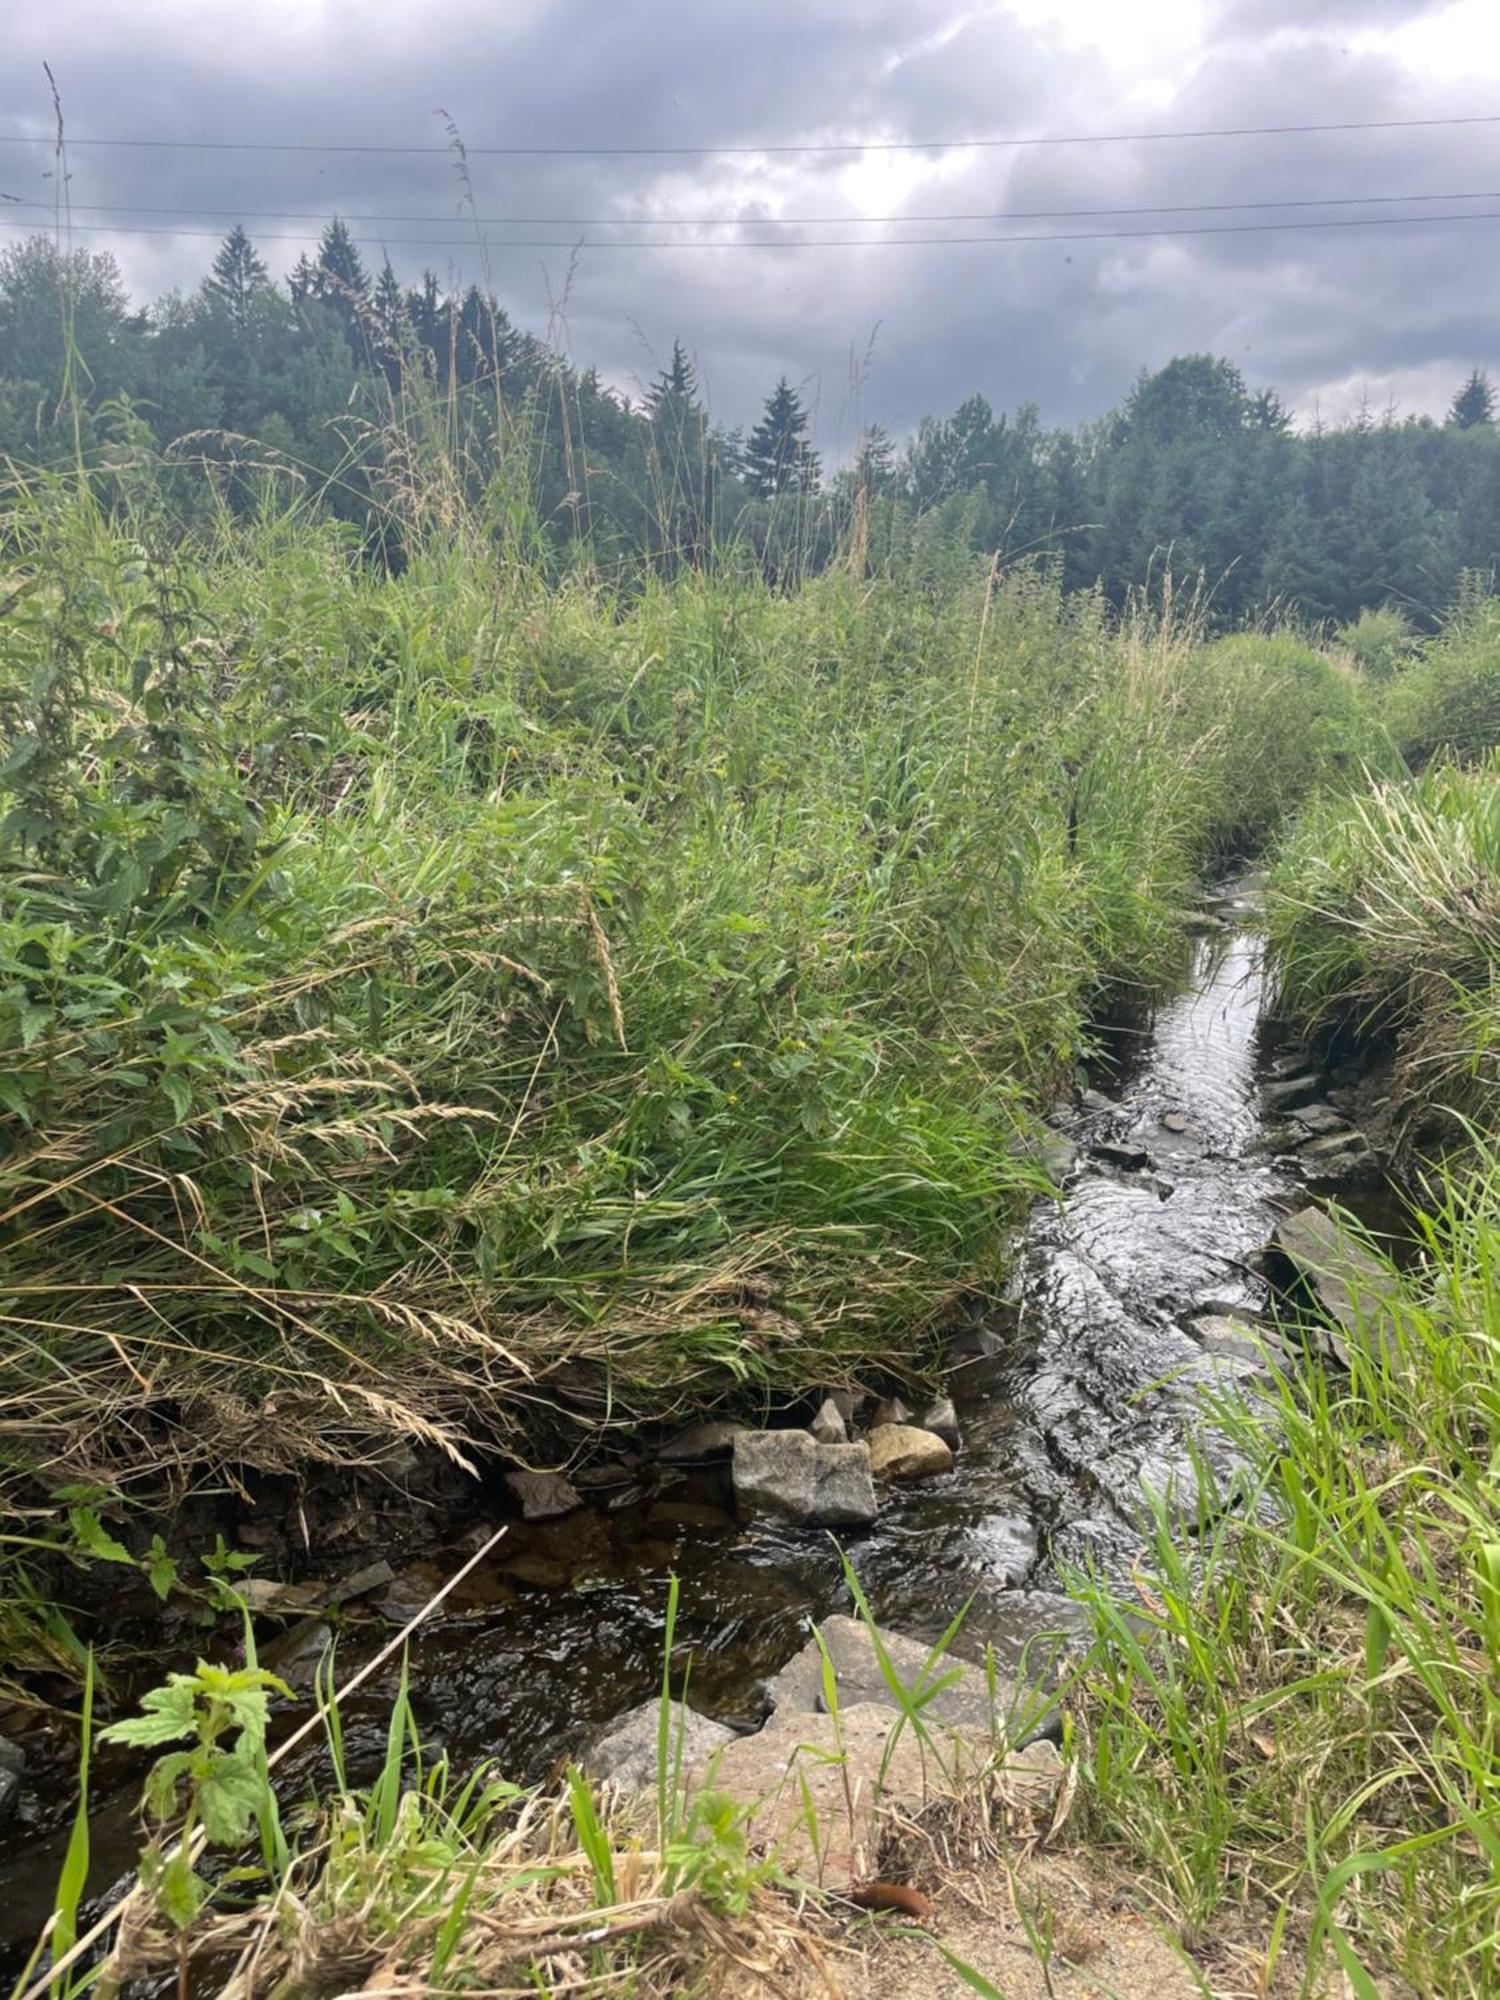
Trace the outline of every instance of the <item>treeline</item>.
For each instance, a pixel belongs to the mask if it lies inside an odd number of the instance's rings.
[[[0,451],[23,463],[49,463],[129,437],[223,474],[215,490],[238,508],[257,505],[268,480],[298,480],[396,555],[402,534],[391,492],[436,468],[513,529],[523,519],[536,561],[563,561],[579,547],[605,566],[703,564],[728,546],[748,546],[777,573],[806,574],[855,541],[876,559],[919,518],[937,531],[932,545],[1054,557],[1067,588],[1101,586],[1113,601],[1155,574],[1204,578],[1216,620],[1236,623],[1276,607],[1335,622],[1387,603],[1427,626],[1462,592],[1466,575],[1492,573],[1500,561],[1500,451],[1491,386],[1480,369],[1458,388],[1445,422],[1360,411],[1346,422],[1296,430],[1275,393],[1251,390],[1234,364],[1205,355],[1182,356],[1139,381],[1118,411],[1075,429],[1046,428],[1033,404],[1006,415],[975,394],[946,418],[925,418],[902,447],[877,425],[863,432],[851,464],[825,475],[802,394],[783,378],[748,433],[714,423],[682,345],[639,400],[622,396],[513,323],[488,292],[446,289],[433,273],[404,288],[388,263],[372,277],[346,225],[335,220],[279,287],[242,228],[231,230],[198,290],[135,309],[111,257],[32,237],[0,253]]]

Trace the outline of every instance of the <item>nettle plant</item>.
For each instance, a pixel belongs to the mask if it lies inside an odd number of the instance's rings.
[[[146,1779],[141,1803],[154,1831],[140,1863],[140,1880],[165,1916],[180,1929],[192,1923],[212,1890],[196,1869],[195,1860],[203,1844],[231,1850],[243,1848],[258,1829],[265,1872],[275,1874],[285,1853],[266,1754],[268,1696],[292,1693],[277,1677],[260,1667],[226,1668],[199,1661],[193,1673],[175,1673],[142,1698],[142,1713],[102,1730],[101,1740],[137,1747],[182,1744],[157,1758]],[[176,1822],[177,1835],[168,1847],[167,1831]]]

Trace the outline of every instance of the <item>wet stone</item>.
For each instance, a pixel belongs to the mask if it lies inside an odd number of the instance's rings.
[[[751,1434],[744,1425],[728,1420],[708,1420],[691,1425],[662,1446],[658,1456],[666,1464],[686,1464],[704,1462],[729,1455],[739,1437]]]
[[[953,1452],[958,1449],[960,1442],[960,1432],[957,1414],[952,1398],[944,1396],[929,1405],[921,1420],[921,1428],[938,1436]]]
[[[880,1628],[881,1645],[888,1662],[908,1691],[920,1682],[953,1679],[924,1706],[924,1715],[949,1725],[984,1731],[1002,1730],[1015,1703],[1016,1689],[1007,1679],[997,1678],[993,1704],[985,1671],[945,1653],[931,1665],[933,1648],[910,1636]],[[894,1711],[900,1708],[876,1653],[868,1626],[860,1619],[839,1614],[820,1623],[819,1632],[834,1670],[839,1708],[873,1703]],[[774,1716],[824,1712],[823,1651],[812,1637],[764,1687]]]
[[[1347,1119],[1331,1105],[1324,1102],[1315,1101],[1290,1112],[1289,1117],[1291,1123],[1302,1133],[1314,1136],[1347,1132]]]
[[[1262,1103],[1268,1114],[1280,1114],[1308,1104],[1318,1094],[1319,1080],[1315,1074],[1304,1071],[1263,1085],[1261,1093]]]
[[[1190,1135],[1193,1129],[1190,1121],[1182,1112],[1170,1111],[1162,1115],[1161,1124],[1165,1130],[1176,1135]]]
[[[868,1446],[864,1444],[820,1444],[802,1430],[743,1434],[734,1442],[733,1475],[736,1505],[742,1519],[776,1518],[800,1525],[861,1525],[874,1520],[877,1511]]]
[[[1275,1244],[1305,1278],[1320,1307],[1338,1329],[1329,1338],[1335,1356],[1346,1364],[1354,1348],[1389,1359],[1395,1352],[1396,1326],[1392,1302],[1399,1289],[1398,1277],[1340,1221],[1323,1209],[1309,1206],[1282,1220],[1275,1232]]]
[[[870,1470],[876,1479],[884,1481],[907,1481],[924,1479],[952,1470],[953,1453],[942,1437],[931,1431],[904,1424],[883,1425],[872,1432],[869,1443]]]
[[[518,1470],[506,1473],[504,1483],[528,1522],[546,1521],[571,1513],[583,1505],[581,1497],[571,1481],[562,1473]]]

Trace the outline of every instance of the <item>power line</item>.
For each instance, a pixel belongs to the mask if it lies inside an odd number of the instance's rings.
[[[832,248],[862,249],[1122,241],[1242,234],[1500,221],[1500,211],[1470,211],[1435,215],[1338,217],[1314,220],[1114,230],[890,238],[820,238],[795,240],[637,242],[601,239],[483,239],[484,249],[532,250],[536,249],[622,251],[648,255],[666,251],[818,250]],[[124,225],[80,224],[72,227],[86,234],[219,238],[221,232],[210,230],[129,227]],[[374,248],[399,246],[426,249],[475,248],[475,239],[351,237],[353,243]],[[310,244],[321,240],[317,235],[261,233],[256,240]],[[0,227],[36,231],[36,223],[0,216]]]
[[[1036,148],[1068,145],[1125,144],[1465,127],[1500,123],[1499,113],[1422,118],[1057,135],[991,136],[933,140],[876,140],[718,145],[607,146],[509,146],[460,144],[416,145],[249,140],[199,140],[128,137],[67,137],[67,147],[345,155],[506,157],[523,158],[708,157],[918,152]],[[56,146],[55,134],[48,132],[0,134],[0,144]]]
[[[340,214],[344,222],[451,225],[466,221],[477,227],[542,226],[609,227],[613,228],[897,226],[1038,220],[1121,218],[1167,215],[1301,210],[1328,207],[1354,207],[1500,199],[1500,190],[1469,191],[1168,204],[1148,206],[951,212],[893,215],[588,217],[572,216],[466,216],[369,212]],[[238,221],[246,219],[327,221],[330,211],[276,211],[267,209],[103,204],[70,204],[68,214],[178,216]],[[0,193],[0,200],[55,213],[55,202]]]

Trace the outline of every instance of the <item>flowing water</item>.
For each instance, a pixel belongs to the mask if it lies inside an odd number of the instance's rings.
[[[873,1528],[846,1536],[847,1551],[882,1622],[931,1640],[970,1599],[958,1653],[993,1645],[1002,1664],[1015,1664],[1030,1636],[1066,1621],[1056,1563],[1089,1560],[1120,1574],[1140,1547],[1141,1485],[1156,1488],[1191,1533],[1199,1506],[1193,1442],[1221,1483],[1234,1478],[1225,1443],[1204,1420],[1202,1396],[1238,1365],[1206,1353],[1190,1322],[1211,1309],[1253,1314],[1269,1299],[1256,1259],[1300,1183],[1295,1163],[1275,1152],[1259,1099],[1270,1054],[1260,1044],[1264,977],[1247,901],[1229,890],[1215,907],[1180,993],[1163,1004],[1110,1075],[1111,1095],[1091,1090],[1061,1120],[1076,1151],[1062,1176],[1067,1199],[1037,1205],[1022,1233],[1010,1308],[957,1337],[950,1380],[963,1440],[954,1470],[938,1480],[890,1491]],[[708,1468],[664,1484],[627,1474],[580,1513],[539,1527],[515,1526],[480,1576],[413,1639],[410,1671],[423,1731],[462,1762],[489,1755],[516,1778],[538,1777],[593,1725],[651,1696],[659,1686],[669,1575],[679,1576],[678,1666],[690,1655],[693,1704],[747,1727],[761,1719],[760,1683],[803,1643],[809,1621],[849,1607],[839,1555],[827,1533],[736,1525],[719,1470]],[[61,1841],[31,1839],[0,1861],[6,1931],[22,1936],[48,1907]],[[367,1685],[345,1716],[352,1773],[378,1762],[393,1679]],[[98,1833],[120,1863],[134,1850],[121,1794],[103,1807]],[[409,1580],[415,1608],[432,1580],[422,1571]],[[359,1628],[343,1644],[350,1665],[358,1656]]]

